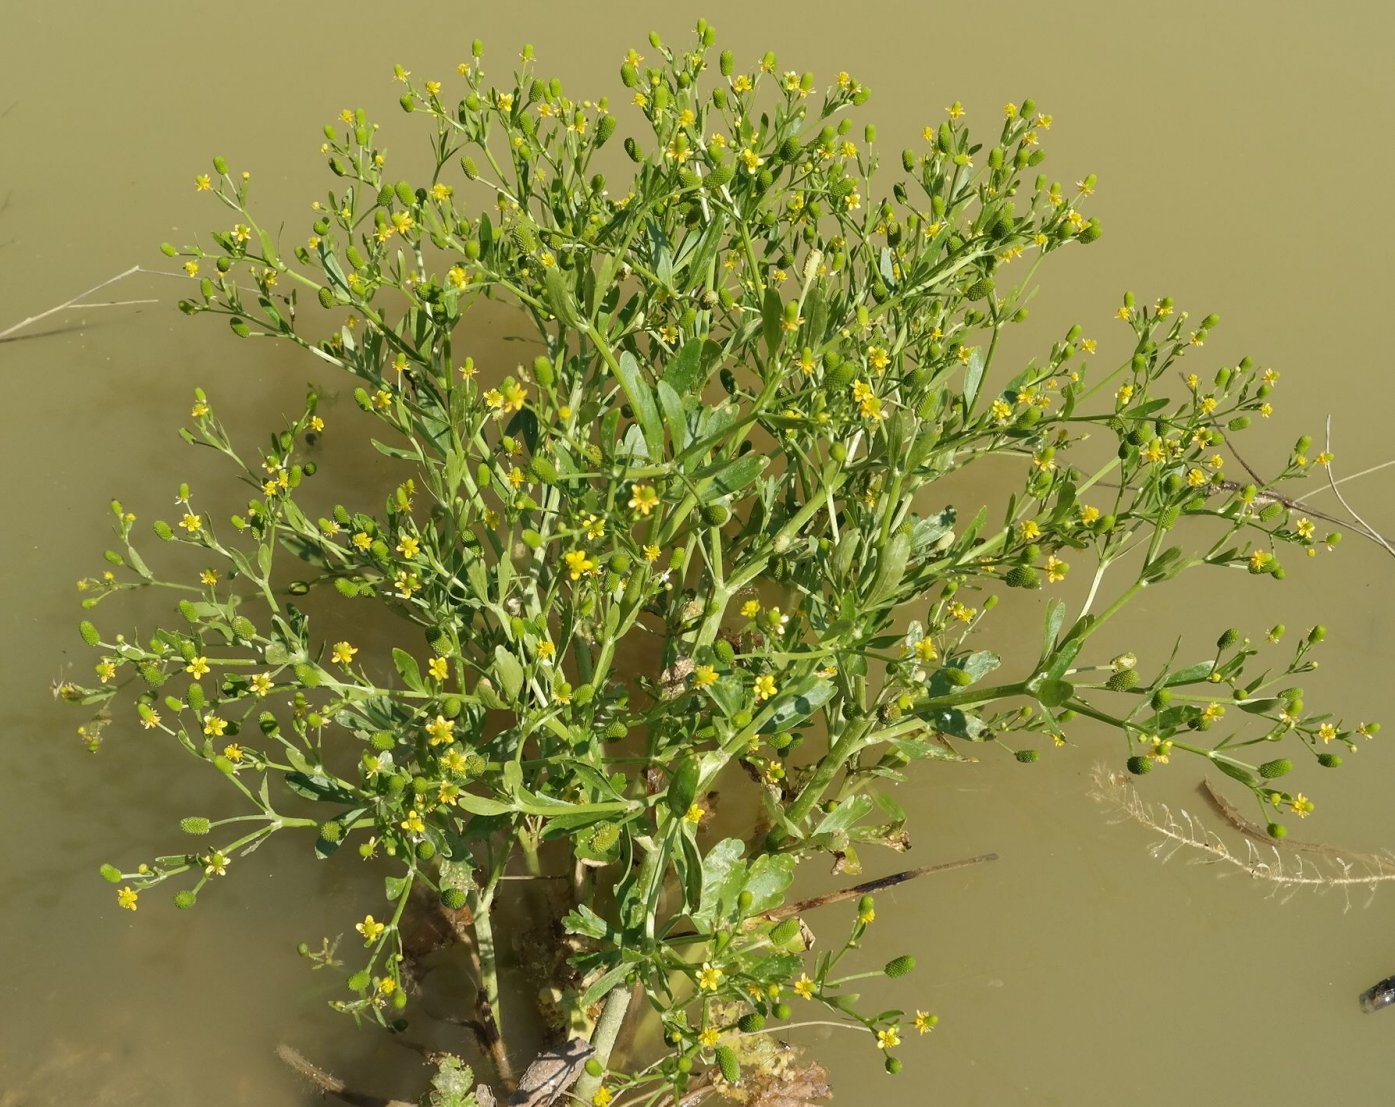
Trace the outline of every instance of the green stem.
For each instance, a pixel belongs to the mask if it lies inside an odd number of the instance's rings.
[[[623,985],[612,990],[606,997],[603,1009],[592,1036],[591,1043],[595,1051],[594,1057],[603,1068],[607,1067],[631,1000],[632,989],[627,985]],[[586,1072],[577,1085],[573,1096],[582,1103],[590,1103],[602,1081],[604,1076],[593,1077]]]

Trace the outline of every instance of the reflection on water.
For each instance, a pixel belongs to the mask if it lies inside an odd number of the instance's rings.
[[[4,648],[6,802],[1,806],[0,927],[9,954],[0,1037],[0,1104],[309,1104],[314,1098],[271,1054],[284,1040],[375,1093],[404,1093],[421,1080],[419,1056],[326,1010],[339,979],[307,970],[294,945],[334,935],[381,901],[376,877],[347,862],[314,863],[303,842],[274,843],[240,864],[187,915],[149,895],[136,915],[119,912],[95,868],[176,847],[178,818],[208,809],[221,790],[134,728],[113,726],[100,756],[85,754],[47,686],[91,659],[78,641],[72,581],[94,570],[112,495],[148,519],[167,510],[178,480],[211,485],[218,467],[174,438],[196,383],[215,393],[226,421],[252,438],[293,407],[320,367],[177,315],[177,278],[143,275],[112,291],[117,299],[160,298],[161,305],[66,313],[45,323],[46,335],[0,345],[10,575]],[[1250,355],[1283,371],[1271,436],[1247,460],[1264,470],[1331,411],[1340,471],[1350,474],[1389,457],[1383,398],[1383,280],[1389,240],[1366,183],[1388,180],[1394,158],[1380,123],[1395,15],[1385,7],[1175,3],[1137,17],[1101,0],[1072,5],[1067,17],[1016,0],[972,12],[873,1],[850,12],[821,0],[798,18],[725,0],[704,10],[739,56],[774,48],[793,65],[865,78],[884,143],[907,146],[957,97],[992,127],[1001,102],[1031,94],[1056,118],[1047,166],[1066,181],[1096,171],[1105,239],[1046,267],[1033,313],[1041,350],[1072,321],[1099,335],[1101,361],[1121,353],[1109,319],[1124,287],[1225,317],[1202,353],[1211,367]],[[1241,1102],[1382,1090],[1395,1016],[1360,1014],[1356,995],[1395,969],[1388,895],[1345,915],[1339,897],[1300,895],[1281,907],[1242,879],[1148,859],[1140,827],[1109,824],[1085,796],[1090,765],[1123,756],[1116,739],[1080,729],[1073,745],[1026,767],[988,749],[980,765],[929,765],[898,797],[912,813],[910,857],[867,856],[868,875],[997,850],[1000,862],[927,878],[882,895],[868,965],[913,948],[920,970],[884,989],[887,1005],[938,1010],[941,1028],[903,1053],[907,1072],[890,1080],[868,1042],[846,1032],[807,1030],[803,1038],[832,1069],[841,1102],[990,1104]],[[526,40],[575,95],[616,94],[619,56],[655,23],[677,41],[690,21],[615,4],[606,20],[590,9],[442,9],[440,33],[357,0],[333,8],[248,0],[231,13],[203,7],[31,6],[7,12],[0,110],[0,329],[139,261],[156,268],[160,239],[183,240],[222,219],[191,187],[214,151],[253,169],[261,210],[300,219],[327,182],[315,158],[319,126],[346,105],[363,105],[403,137],[415,132],[394,116],[391,64],[447,76],[477,34],[501,71]],[[1387,595],[1395,566],[1373,546],[1349,539],[1338,554],[1291,566],[1285,585],[1215,572],[1144,597],[1114,637],[1154,661],[1182,634],[1203,651],[1222,628],[1327,622],[1333,633],[1308,694],[1353,718],[1391,716],[1377,673],[1391,646]],[[1363,850],[1395,845],[1384,781],[1395,760],[1377,741],[1336,773],[1303,767],[1303,788],[1320,803],[1304,834]],[[345,495],[368,495],[385,477],[328,439],[326,471]],[[1143,783],[1148,795],[1202,812],[1193,768],[1175,762]],[[1372,522],[1395,528],[1389,482],[1376,475],[1348,487]],[[151,613],[138,599],[126,609],[132,627]],[[1345,164],[1362,182],[1349,197]],[[810,893],[835,883],[811,874]]]

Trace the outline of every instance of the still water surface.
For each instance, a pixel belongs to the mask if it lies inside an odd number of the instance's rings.
[[[913,5],[873,0],[851,7],[820,0],[795,10],[720,1],[677,15],[636,4],[391,7],[357,1],[291,5],[255,0],[224,8],[139,1],[121,5],[7,5],[0,57],[0,330],[136,263],[168,269],[154,248],[224,221],[191,184],[214,152],[253,170],[263,213],[282,211],[293,226],[328,183],[316,153],[322,123],[358,104],[403,136],[390,66],[448,78],[477,35],[500,72],[525,40],[574,95],[617,95],[619,58],[653,26],[677,42],[703,13],[740,57],[777,49],[781,63],[827,76],[846,68],[868,83],[885,148],[911,144],[954,98],[992,129],[1004,101],[1030,95],[1055,117],[1046,168],[1066,182],[1096,171],[1105,238],[1048,264],[1033,311],[1042,350],[1073,321],[1100,338],[1102,360],[1123,350],[1112,314],[1125,288],[1224,317],[1203,351],[1208,368],[1249,355],[1282,371],[1278,410],[1249,460],[1263,471],[1331,413],[1339,473],[1353,473],[1395,456],[1387,426],[1389,231],[1382,195],[1395,167],[1388,129],[1395,9],[1385,4],[1234,3]],[[65,313],[0,346],[6,484],[3,685],[0,924],[6,955],[0,1025],[0,1105],[306,1105],[316,1100],[271,1054],[283,1039],[382,1094],[409,1091],[421,1072],[415,1057],[325,1009],[339,980],[308,972],[293,946],[337,931],[378,904],[378,884],[346,864],[317,865],[292,841],[243,860],[196,911],[178,916],[154,894],[135,916],[119,911],[95,869],[173,847],[180,816],[216,812],[217,784],[126,727],[93,759],[72,734],[80,716],[51,702],[49,683],[88,666],[71,582],[99,568],[108,500],[117,495],[146,519],[169,511],[177,481],[215,472],[173,437],[197,383],[219,396],[225,421],[252,435],[295,406],[316,366],[176,313],[177,280],[146,275],[109,291],[158,304]],[[1395,969],[1395,888],[1344,913],[1341,895],[1300,894],[1284,905],[1212,869],[1150,861],[1141,827],[1110,824],[1087,796],[1089,768],[1117,746],[1087,731],[1028,767],[989,750],[982,765],[931,767],[901,791],[916,845],[908,859],[868,857],[869,875],[996,850],[1002,860],[883,895],[870,963],[913,949],[921,965],[887,1000],[940,1013],[936,1034],[901,1051],[907,1071],[888,1079],[868,1043],[847,1033],[805,1039],[833,1069],[840,1104],[1253,1104],[1278,1098],[1386,1101],[1395,1014],[1360,1015],[1355,995]],[[1335,553],[1292,565],[1283,585],[1215,571],[1143,599],[1116,639],[1154,662],[1183,634],[1200,655],[1222,628],[1327,622],[1332,634],[1308,693],[1350,718],[1391,718],[1391,557],[1352,537]],[[1357,849],[1392,847],[1390,730],[1336,774],[1306,768],[1300,784],[1320,805],[1302,833]],[[1146,780],[1147,795],[1200,810],[1194,768],[1179,760]],[[1373,524],[1395,530],[1391,477],[1379,473],[1347,486]],[[374,473],[345,464],[334,479],[377,484]]]

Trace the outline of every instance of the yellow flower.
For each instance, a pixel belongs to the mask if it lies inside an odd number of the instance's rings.
[[[265,696],[271,690],[272,684],[271,677],[267,674],[257,674],[250,678],[249,685],[251,691],[258,696]]]
[[[198,533],[202,527],[202,521],[200,516],[195,514],[185,514],[179,525],[191,535]]]
[[[200,582],[208,586],[213,586],[217,584],[219,580],[219,575],[214,569],[205,569],[200,574]]]
[[[207,658],[202,656],[196,656],[185,666],[185,671],[190,673],[196,680],[211,671]]]
[[[793,988],[797,995],[807,1000],[813,999],[816,989],[816,982],[807,976],[807,974],[802,974],[793,984]]]
[[[605,536],[605,522],[592,514],[587,514],[582,521],[582,529],[588,539],[596,540]]]
[[[209,191],[212,187],[211,176],[207,174],[199,174],[195,179],[196,191]]]
[[[756,702],[761,702],[774,696],[777,691],[776,682],[771,674],[762,674],[756,678],[754,685],[754,691]]]
[[[346,641],[339,641],[332,647],[331,660],[336,663],[347,666],[351,663],[358,649]]]
[[[449,672],[449,659],[437,656],[429,659],[427,665],[429,675],[436,680],[445,680]]]
[[[1048,582],[1057,583],[1064,579],[1065,575],[1069,568],[1069,564],[1052,555],[1048,558],[1045,566]]]
[[[1314,804],[1301,793],[1297,793],[1290,802],[1291,810],[1300,818],[1306,818],[1308,814],[1314,810]]]
[[[918,660],[927,662],[937,660],[938,654],[935,646],[931,638],[925,637],[915,642],[913,648],[914,654]]]
[[[1331,723],[1323,723],[1319,726],[1318,733],[1318,737],[1325,743],[1330,743],[1337,735],[1337,728]]]
[[[652,511],[659,503],[659,498],[656,491],[652,486],[645,484],[637,484],[632,487],[632,493],[628,506],[641,516],[648,517]]]
[[[221,876],[226,875],[226,866],[230,863],[230,859],[220,851],[215,850],[203,860],[205,868],[205,875],[210,876],[216,875]]]
[[[369,550],[372,545],[372,538],[365,532],[359,531],[354,533],[351,539],[352,544],[360,550],[365,551]]]
[[[1002,399],[997,399],[991,404],[990,413],[995,422],[1002,424],[1010,421],[1013,413],[1011,405]]]
[[[415,809],[411,809],[403,820],[399,824],[401,828],[412,834],[423,834],[425,830],[425,825],[421,816]]]
[[[1018,535],[1021,540],[1028,541],[1032,541],[1039,537],[1041,532],[1039,524],[1033,520],[1024,520],[1018,524]]]
[[[868,348],[868,361],[872,368],[878,371],[882,371],[889,365],[890,361],[889,355],[886,349],[878,345],[873,345]]]
[[[197,277],[199,273],[199,263],[193,259],[183,264],[183,268],[189,277]]]
[[[643,554],[646,560],[650,562],[656,561],[660,557],[661,551],[657,545],[647,544],[643,548]]]
[[[582,575],[594,569],[597,564],[587,556],[586,551],[574,550],[563,555],[568,568],[570,579],[574,581],[579,580]]]
[[[1098,508],[1088,505],[1081,505],[1078,510],[1079,520],[1086,525],[1090,525],[1096,522],[1100,517],[1100,512]]]
[[[692,803],[684,816],[685,821],[695,826],[701,823],[704,813],[702,807],[696,803]]]
[[[878,1048],[885,1050],[900,1045],[899,1029],[895,1026],[893,1026],[877,1031],[876,1035]]]
[[[693,673],[694,683],[697,688],[701,688],[709,686],[717,682],[718,676],[714,667],[710,665],[700,665],[695,668]]]
[[[591,1101],[594,1107],[608,1107],[612,1100],[613,1096],[611,1091],[607,1088],[603,1086],[597,1089],[593,1095]]]
[[[454,737],[454,726],[451,721],[438,714],[433,720],[426,724],[424,728],[429,737],[430,746],[440,745],[449,743]]]
[[[244,750],[238,743],[231,743],[223,749],[223,755],[230,761],[237,763],[241,762],[246,754]]]
[[[945,109],[951,119],[959,119],[965,114],[965,110],[961,102],[957,100]]]
[[[700,1044],[705,1048],[710,1048],[716,1045],[720,1038],[720,1032],[716,1027],[708,1026],[702,1029],[699,1035]]]
[[[460,288],[465,286],[468,282],[469,278],[465,269],[459,265],[454,265],[447,271],[446,276],[448,283],[455,288]]]
[[[724,974],[722,969],[708,962],[704,962],[697,976],[700,990],[716,991]]]
[[[410,559],[418,556],[420,549],[420,541],[417,537],[410,535],[403,535],[396,547],[396,551],[406,558]]]
[[[386,928],[385,924],[377,922],[371,914],[365,916],[363,921],[355,925],[355,929],[365,938],[365,946],[371,945],[383,932]]]
[[[554,657],[556,653],[556,645],[547,639],[539,643],[536,649],[536,655],[540,660],[547,661]]]
[[[236,224],[231,232],[231,237],[240,243],[245,243],[250,239],[251,229],[246,225],[240,224]]]
[[[117,901],[120,908],[129,910],[133,912],[137,910],[138,892],[128,886],[118,890],[117,895]]]
[[[938,1017],[923,1011],[918,1010],[915,1012],[914,1023],[915,1028],[921,1035],[930,1032],[938,1022]]]
[[[227,725],[227,721],[215,715],[209,715],[204,719],[203,726],[203,734],[213,737],[220,737],[224,734]]]

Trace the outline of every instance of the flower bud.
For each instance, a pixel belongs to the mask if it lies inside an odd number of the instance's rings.
[[[898,1059],[891,1056],[885,1057],[884,1065],[885,1071],[889,1074],[894,1075],[899,1073],[902,1069],[902,1062]]]
[[[1307,641],[1311,644],[1316,644],[1322,642],[1325,638],[1328,631],[1324,625],[1318,624],[1313,627],[1308,636]]]
[[[1272,822],[1267,825],[1266,830],[1270,837],[1277,839],[1281,839],[1287,836],[1287,827],[1283,824],[1276,822]]]
[[[110,864],[104,864],[100,867],[99,872],[103,879],[110,883],[117,884],[122,880],[122,872]]]

